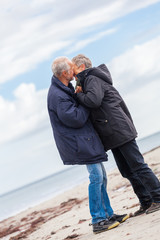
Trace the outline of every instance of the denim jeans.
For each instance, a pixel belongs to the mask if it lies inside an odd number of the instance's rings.
[[[113,210],[110,204],[110,201],[107,192],[106,188],[107,184],[107,178],[105,169],[103,163],[98,163],[96,164],[90,164],[86,165],[89,173],[90,184],[89,185],[89,205],[90,211],[92,218],[92,224],[97,223],[113,215]]]
[[[158,179],[152,171],[144,161],[144,159],[141,153],[140,152],[135,140],[133,140],[123,145],[112,150],[114,157],[120,172],[121,172],[122,176],[128,179],[131,183],[134,190],[134,191],[139,199],[139,200],[142,206],[150,202],[160,202],[160,183]]]

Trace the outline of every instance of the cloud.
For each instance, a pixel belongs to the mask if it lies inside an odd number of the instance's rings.
[[[94,30],[101,26],[101,24],[108,23],[129,13],[148,6],[160,1],[156,0],[131,1],[127,0],[99,1],[73,1],[67,2],[63,0],[56,0],[26,1],[15,0],[14,2],[10,0],[6,1],[2,0],[0,3],[0,21],[4,23],[0,30],[1,45],[0,43],[1,59],[0,58],[1,69],[0,83],[3,83],[14,78],[18,75],[26,72],[36,67],[40,63],[48,59],[59,50],[66,49],[74,45],[75,49],[79,49],[80,42],[85,45],[90,43],[91,39],[81,41],[82,34],[91,32],[95,39]],[[91,7],[86,8],[87,4]]]
[[[102,38],[107,35],[113,34],[116,30],[117,29],[109,29],[109,30],[101,32],[97,34],[93,35],[93,36],[83,40],[81,40],[76,43],[66,51],[66,54],[69,54],[73,52],[78,51],[83,48],[90,44],[91,43],[96,41]]]
[[[160,43],[159,45],[160,40],[160,36],[157,37],[143,44],[134,46],[134,47],[123,54],[113,59],[108,65],[116,85],[122,92],[126,93],[133,90],[133,88],[141,86],[149,82],[156,80],[158,75],[160,78]]]
[[[140,45],[135,46],[123,54],[113,59],[108,65],[110,71],[113,79],[114,84],[119,91],[123,96],[133,115],[136,125],[138,129],[139,135],[141,137],[151,134],[154,132],[160,131],[159,118],[160,120],[160,100],[159,96],[160,88],[160,46],[159,44],[160,40],[160,36]]]
[[[49,119],[48,117],[46,100],[47,96],[47,90],[36,91],[34,84],[26,84],[22,83],[14,92],[15,100],[13,101],[8,101],[1,97],[0,98],[0,110],[1,114],[0,123],[1,134],[0,139],[0,143],[2,143],[13,140],[32,133],[33,132],[41,129],[46,127],[49,123]]]
[[[126,95],[125,96],[125,100],[131,111],[135,125],[136,125],[140,138],[150,135],[159,131],[160,131],[160,126],[159,122],[160,118],[160,110],[159,112],[160,106],[160,101],[159,97],[160,89],[160,83],[159,79],[155,78],[154,81],[151,81],[145,85],[141,86],[142,87],[137,87],[137,89]]]

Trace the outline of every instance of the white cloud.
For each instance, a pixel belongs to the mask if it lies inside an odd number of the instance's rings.
[[[157,74],[160,78],[160,43],[159,45],[160,40],[160,36],[158,36],[158,37],[141,45],[134,46],[134,47],[123,54],[113,59],[108,65],[112,75],[117,87],[123,92],[123,91],[127,92],[131,90],[133,89],[131,88],[137,87],[143,84],[145,84],[149,81],[155,81]]]
[[[109,30],[101,32],[86,39],[78,41],[78,42],[67,50],[66,54],[70,54],[71,53],[79,50],[87,46],[87,45],[100,39],[107,35],[113,34],[116,30],[117,29],[109,29]]]
[[[160,40],[160,36],[156,38],[141,45],[137,45],[123,54],[113,59],[108,65],[110,71],[113,79],[113,83],[123,96],[133,115],[140,137],[143,137],[150,134],[154,132],[160,131],[160,126],[159,122],[160,116],[160,99],[159,95],[160,91],[160,46],[159,44]]]
[[[20,137],[24,135],[27,135],[39,129],[39,130],[49,125],[49,120],[47,110],[46,97],[47,99],[47,90],[36,91],[34,84],[21,84],[14,92],[15,97],[15,101],[7,101],[0,96],[0,110],[1,114],[0,123],[1,134],[0,139],[0,144]]]
[[[36,7],[38,6],[43,7],[41,6],[45,7],[45,5],[52,4],[57,1],[55,0],[32,0],[31,5],[31,6]]]
[[[134,121],[135,124],[137,128],[140,138],[150,135],[156,132],[160,131],[160,110],[159,112],[160,106],[160,101],[159,97],[160,89],[160,83],[159,79],[154,79],[154,81],[152,81],[145,85],[137,89],[131,93],[125,96],[125,99],[131,111]]]
[[[23,73],[32,69],[39,63],[49,58],[57,51],[64,48],[75,45],[75,49],[79,48],[79,43],[78,42],[82,34],[92,31],[103,23],[107,23],[115,19],[123,16],[129,13],[148,6],[160,1],[158,0],[153,0],[133,1],[125,0],[117,1],[119,0],[109,1],[73,1],[67,2],[63,0],[31,1],[25,1],[15,0],[14,2],[10,0],[6,1],[2,0],[0,3],[0,21],[4,23],[0,31],[1,44],[0,45],[1,57],[0,61],[1,69],[0,83],[6,82],[19,74]],[[82,41],[85,46],[90,43],[90,39]],[[88,4],[91,8],[84,8]]]

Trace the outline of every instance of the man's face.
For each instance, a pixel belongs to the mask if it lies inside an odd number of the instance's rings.
[[[69,63],[70,69],[67,73],[66,78],[68,81],[72,81],[74,78],[74,68],[72,63]]]

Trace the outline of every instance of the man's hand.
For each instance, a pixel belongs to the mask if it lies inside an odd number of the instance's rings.
[[[81,86],[77,86],[76,91],[75,89],[75,93],[78,93],[83,92],[82,89],[82,87]]]

